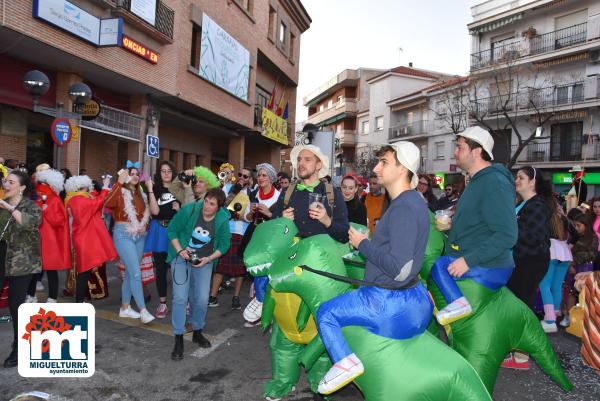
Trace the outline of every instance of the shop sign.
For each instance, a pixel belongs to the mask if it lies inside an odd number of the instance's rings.
[[[75,125],[73,125],[71,126],[72,130],[71,142],[77,142],[79,141],[80,131],[80,127]]]
[[[95,99],[91,99],[83,106],[83,110],[81,111],[81,115],[83,120],[92,120],[96,118],[100,113],[101,111],[101,107],[100,103],[96,100]]]
[[[66,0],[33,0],[32,16],[57,27],[90,43],[96,46],[117,46],[122,30],[122,18],[101,19],[89,13],[77,6]]]
[[[157,64],[159,58],[158,54],[145,46],[125,35],[122,35],[121,47],[142,58],[153,64]]]
[[[69,120],[65,118],[55,118],[52,123],[51,128],[51,136],[53,140],[57,146],[61,147],[70,141],[72,136],[72,127]]]
[[[288,125],[287,121],[277,115],[267,108],[263,106],[262,113],[262,129],[263,127],[262,135],[268,138],[285,145],[288,145],[288,140],[287,135],[288,129]]]
[[[558,172],[552,174],[552,183],[559,185],[571,185],[573,181],[572,173],[568,172]],[[583,180],[586,184],[595,185],[600,185],[600,172],[585,172]]]
[[[244,101],[248,101],[249,70],[250,55],[249,51],[210,18],[205,14],[203,14],[201,44],[202,49],[200,59],[199,75],[203,78]]]

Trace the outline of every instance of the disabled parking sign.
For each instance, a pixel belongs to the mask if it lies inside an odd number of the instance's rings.
[[[51,128],[51,136],[56,145],[61,147],[70,141],[73,131],[70,121],[66,118],[55,118],[52,123]]]
[[[159,158],[159,139],[157,136],[147,135],[146,140],[146,153],[148,157],[157,158]]]

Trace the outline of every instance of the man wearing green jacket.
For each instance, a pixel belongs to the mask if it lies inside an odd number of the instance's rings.
[[[175,340],[175,345],[171,355],[172,360],[181,360],[183,356],[183,335],[185,331],[186,313],[186,306],[189,298],[191,309],[190,321],[193,329],[193,342],[198,343],[200,347],[207,348],[211,346],[210,342],[203,336],[202,331],[205,324],[213,266],[217,264],[217,259],[226,253],[230,246],[231,235],[229,228],[230,213],[224,208],[225,194],[220,188],[215,188],[208,191],[203,200],[184,205],[171,220],[168,229],[168,237],[170,241],[167,260],[171,265],[173,284],[172,323]]]
[[[457,204],[446,246],[445,256],[438,260],[432,270],[432,277],[449,304],[436,315],[440,324],[448,324],[470,314],[472,310],[468,301],[462,294],[454,280],[469,278],[492,290],[497,290],[506,284],[512,273],[514,266],[512,249],[517,240],[517,224],[515,210],[515,196],[514,179],[510,171],[500,164],[492,164],[494,140],[487,131],[479,127],[470,127],[458,135],[454,153],[458,166],[469,174],[471,180]]]

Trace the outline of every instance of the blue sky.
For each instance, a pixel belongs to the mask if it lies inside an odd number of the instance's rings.
[[[301,122],[306,118],[307,110],[302,104],[302,98],[314,89],[347,68],[369,67],[376,68],[391,68],[413,62],[413,67],[456,74],[467,74],[469,67],[470,39],[466,26],[471,20],[470,6],[484,1],[481,0],[301,0],[312,19],[311,27],[301,37],[300,70],[296,121]]]

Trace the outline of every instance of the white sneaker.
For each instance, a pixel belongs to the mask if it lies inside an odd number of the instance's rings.
[[[333,393],[346,385],[364,373],[364,367],[362,363],[354,353],[352,353],[333,365],[320,382],[318,386],[318,392],[325,395]]]
[[[48,298],[46,302],[47,303],[57,303],[57,300],[52,298]]]
[[[38,301],[37,297],[35,296],[26,295],[25,303],[37,303]]]
[[[544,320],[541,320],[541,325],[545,333],[555,333],[558,331],[557,326],[555,322],[549,323]]]
[[[436,318],[438,322],[442,325],[447,325],[457,320],[464,318],[472,313],[472,309],[470,304],[465,297],[460,297],[445,307],[437,313]]]
[[[568,315],[567,314],[561,322],[560,321],[560,326],[563,327],[569,327],[570,325],[570,316]]]
[[[262,308],[263,304],[255,298],[253,298],[244,310],[243,315],[244,319],[248,322],[255,322],[261,319],[262,312]]]
[[[147,324],[154,320],[155,318],[147,309],[143,309],[140,311],[141,321],[145,324]]]
[[[132,306],[129,306],[125,309],[120,309],[119,312],[119,317],[126,318],[140,319],[140,313],[137,312],[130,307]]]
[[[43,291],[44,291],[45,288],[42,282],[41,281],[37,281],[36,286],[36,292]]]

